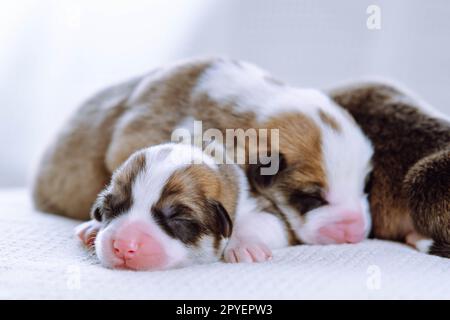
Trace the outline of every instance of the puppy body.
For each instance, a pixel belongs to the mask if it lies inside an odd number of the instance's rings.
[[[211,59],[186,62],[158,69],[145,76],[108,89],[86,102],[71,119],[53,145],[47,150],[38,173],[34,189],[34,201],[40,210],[53,212],[80,219],[87,219],[90,208],[97,195],[108,182],[112,173],[137,150],[169,141],[175,128],[190,126],[194,120],[202,120],[203,130],[214,129],[226,134],[227,129],[275,129],[279,131],[279,140],[272,144],[279,155],[279,172],[270,176],[261,176],[262,163],[242,165],[248,177],[253,193],[268,210],[281,213],[287,228],[291,230],[291,243],[329,243],[358,242],[368,235],[370,227],[370,218],[366,196],[363,191],[366,176],[370,170],[371,146],[351,117],[324,94],[317,90],[295,88],[282,83],[266,72],[248,63],[225,59]],[[236,148],[244,149],[248,158],[250,152],[246,146],[237,145]]]
[[[448,119],[439,115],[431,108],[395,86],[380,82],[366,82],[339,87],[331,91],[332,98],[351,113],[373,143],[375,149],[370,187],[370,202],[373,224],[373,236],[377,238],[408,242],[421,251],[428,252],[450,258],[450,123]]]
[[[229,262],[260,262],[271,258],[271,248],[286,246],[288,242],[287,233],[283,223],[275,215],[260,211],[256,199],[250,196],[247,180],[241,168],[233,164],[216,164],[213,158],[192,146],[180,144],[162,144],[135,152],[127,161],[116,170],[109,185],[99,195],[91,213],[93,220],[83,224],[77,228],[77,234],[86,245],[95,244],[96,253],[103,265],[110,268],[128,268],[138,270],[157,270],[216,261],[220,259],[224,253],[225,260]]]

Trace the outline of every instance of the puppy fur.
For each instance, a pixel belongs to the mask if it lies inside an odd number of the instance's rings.
[[[260,176],[261,165],[244,165],[253,193],[266,208],[282,216],[291,235],[291,243],[319,243],[356,242],[362,240],[370,231],[370,218],[366,196],[363,191],[365,179],[371,168],[372,146],[350,115],[319,90],[301,89],[288,86],[252,64],[223,58],[185,61],[157,69],[144,76],[105,90],[83,104],[66,125],[51,147],[46,151],[34,184],[34,201],[38,209],[80,219],[87,219],[97,195],[109,181],[111,174],[137,150],[169,141],[173,130],[195,120],[202,120],[204,130],[215,128],[225,133],[226,129],[272,128],[279,129],[279,173],[270,177]],[[350,223],[349,219],[357,220],[360,230],[348,237],[339,226]],[[336,227],[340,233],[340,239],[320,235],[319,230],[327,226]]]
[[[373,143],[375,150],[373,161],[373,170],[368,191],[373,224],[373,237],[407,242],[416,246],[419,250],[450,258],[450,122],[424,103],[393,85],[379,82],[366,82],[343,86],[330,90],[334,100],[349,111]]]
[[[260,262],[271,258],[271,249],[286,246],[288,241],[283,222],[278,219],[272,214],[259,211],[257,200],[250,196],[248,182],[242,169],[230,161],[229,164],[216,164],[213,158],[205,154],[199,149],[190,145],[169,143],[151,147],[137,151],[114,172],[110,184],[99,194],[91,212],[92,220],[79,226],[76,231],[81,240],[88,246],[94,243],[97,255],[104,266],[110,268],[127,268],[139,270],[154,270],[185,266],[195,263],[205,263],[219,260],[224,255],[226,262]],[[135,235],[143,231],[143,236],[152,238],[150,242],[163,248],[160,252],[137,258],[125,258],[115,255],[112,243],[117,239],[121,239],[121,228],[131,224]],[[216,148],[218,153],[224,150]]]

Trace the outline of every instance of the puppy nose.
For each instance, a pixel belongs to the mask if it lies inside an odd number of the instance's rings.
[[[138,253],[139,247],[140,249],[140,244],[135,241],[131,240],[113,240],[113,247],[114,253],[118,258],[127,259],[131,259],[135,257]]]
[[[166,255],[162,243],[152,236],[148,232],[144,226],[138,223],[126,223],[119,228],[111,239],[112,253],[122,262],[117,265],[124,266],[129,269],[144,270],[158,268],[164,265],[166,261]]]
[[[330,239],[334,240],[335,243],[355,243],[359,242],[363,240],[365,236],[365,229],[363,215],[361,212],[341,212],[340,215],[341,219],[338,220],[324,226],[319,229],[319,233],[323,236]]]

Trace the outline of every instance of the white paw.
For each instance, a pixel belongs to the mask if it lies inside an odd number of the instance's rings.
[[[415,248],[419,251],[425,253],[429,253],[430,249],[433,244],[433,240],[425,237],[416,232],[410,232],[406,237],[406,243],[411,246]]]
[[[78,237],[83,243],[86,246],[90,248],[94,246],[95,241],[97,234],[101,227],[101,223],[95,220],[90,220],[90,221],[82,223],[75,228],[75,233]]]
[[[224,260],[229,263],[238,263],[245,262],[243,263],[263,262],[272,259],[272,253],[270,249],[265,245],[261,243],[255,242],[249,242],[241,241],[230,245],[225,249],[224,256]]]

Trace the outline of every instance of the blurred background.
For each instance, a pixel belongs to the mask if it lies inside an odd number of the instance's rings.
[[[425,1],[421,0],[347,0],[343,1],[319,0],[84,0],[75,1],[55,0],[20,0],[16,1],[2,1],[0,5],[0,187],[20,187],[28,184],[40,155],[48,142],[79,104],[98,89],[146,72],[159,65],[173,60],[198,56],[222,55],[250,61],[268,70],[278,77],[294,85],[326,88],[345,81],[370,75],[377,75],[394,79],[403,83],[444,113],[450,114],[450,2],[446,0]],[[371,4],[381,9],[378,21],[369,20],[373,13]]]

